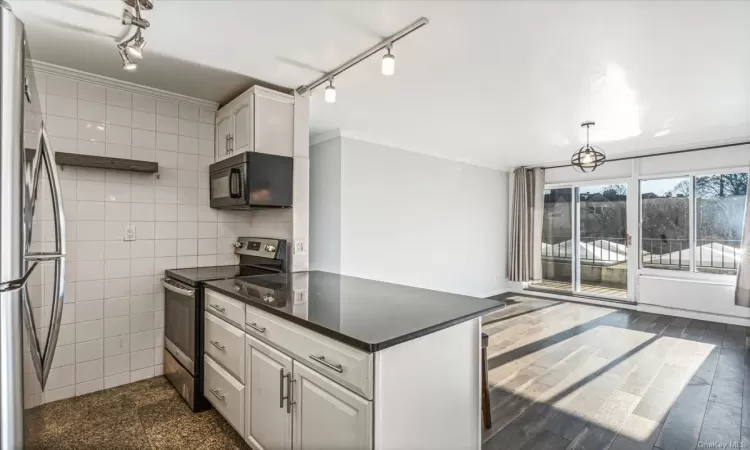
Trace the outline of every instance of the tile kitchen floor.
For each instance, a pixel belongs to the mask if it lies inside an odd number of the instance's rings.
[[[683,450],[701,448],[747,448],[750,431],[750,360],[746,348],[746,331],[743,327],[573,303],[553,301],[525,295],[505,294],[500,299],[518,302],[483,318],[483,331],[489,335],[488,358],[492,428],[484,431],[484,450],[514,449]]]
[[[27,411],[28,448],[41,449],[196,449],[249,449],[239,434],[214,410],[193,414],[187,405],[163,376],[91,394],[67,399],[43,405]]]

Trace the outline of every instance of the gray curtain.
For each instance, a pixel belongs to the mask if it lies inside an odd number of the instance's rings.
[[[543,211],[544,179],[544,169],[538,168],[533,169],[519,168],[513,172],[514,180],[509,238],[508,265],[507,264],[508,280],[516,282],[525,282],[542,280],[541,246]]]
[[[735,304],[739,306],[750,307],[750,192],[746,198],[746,203],[744,225],[740,253],[740,261],[736,283],[735,294]]]

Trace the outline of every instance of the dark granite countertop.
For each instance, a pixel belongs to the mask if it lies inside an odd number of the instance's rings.
[[[375,352],[400,343],[408,341],[494,311],[505,306],[500,301],[447,293],[319,271],[284,274],[262,275],[206,282],[205,287],[236,299],[339,341],[368,352]]]

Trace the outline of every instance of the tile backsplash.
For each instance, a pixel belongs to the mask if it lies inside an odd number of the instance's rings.
[[[159,163],[159,175],[74,167],[59,167],[67,226],[68,253],[63,322],[46,391],[41,393],[27,350],[25,363],[26,407],[161,375],[164,331],[164,296],[160,281],[165,269],[237,263],[232,244],[238,236],[264,236],[291,239],[292,210],[248,212],[222,211],[209,208],[208,168],[214,159],[214,109],[112,87],[38,71],[35,75],[51,146],[57,151],[155,161]],[[48,263],[34,274],[29,291],[38,330],[43,337],[49,319],[53,277],[52,265]],[[45,250],[55,242],[48,186],[40,188],[32,233],[32,246]],[[136,240],[124,241],[125,229],[134,226]],[[27,142],[34,142],[36,135],[27,125]]]

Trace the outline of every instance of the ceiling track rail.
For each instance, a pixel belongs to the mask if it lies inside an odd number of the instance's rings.
[[[360,54],[334,69],[326,73],[322,76],[311,83],[299,87],[295,90],[300,96],[325,83],[378,52],[391,47],[396,42],[417,30],[429,24],[429,20],[423,17],[405,28],[383,40],[383,41]]]
[[[687,149],[669,151],[643,155],[617,158],[607,159],[607,163],[630,160],[678,154],[726,148],[748,145],[750,145],[750,140],[743,141],[709,146],[698,147]],[[552,166],[530,166],[533,167],[538,167],[544,169],[554,169],[558,168],[573,167],[570,163]]]

